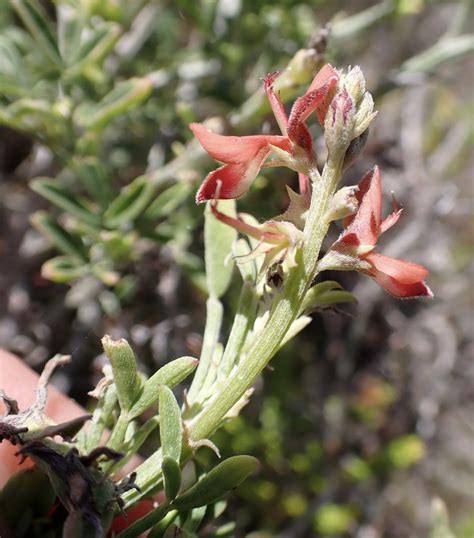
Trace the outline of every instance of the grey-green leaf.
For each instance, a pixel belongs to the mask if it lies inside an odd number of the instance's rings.
[[[190,194],[194,187],[191,182],[179,182],[165,190],[159,194],[148,208],[147,208],[145,216],[150,219],[154,220],[166,217],[178,208]]]
[[[153,198],[155,188],[148,180],[146,176],[140,176],[131,183],[122,189],[120,193],[110,205],[104,215],[105,222],[108,227],[113,228],[132,221],[140,215]]]
[[[142,414],[147,409],[158,401],[158,390],[161,384],[172,388],[182,381],[194,371],[199,361],[194,357],[184,356],[168,363],[161,368],[146,381],[143,387],[143,390],[138,400],[129,411],[129,417],[135,418]]]
[[[113,118],[126,112],[137,106],[149,96],[153,88],[152,81],[146,77],[141,78],[132,78],[126,81],[120,83],[97,104],[83,104],[79,106],[75,113],[74,118],[76,122],[80,127],[97,131],[105,127]]]
[[[159,386],[159,403],[160,425],[160,436],[163,455],[171,458],[178,462],[181,456],[183,429],[180,409],[175,397],[171,389],[165,385]]]
[[[46,55],[57,67],[61,69],[63,65],[56,38],[49,20],[43,8],[37,0],[11,0],[12,5],[25,25],[33,36]]]
[[[75,281],[89,273],[90,269],[88,265],[84,263],[84,261],[76,257],[70,256],[57,256],[44,263],[41,269],[41,273],[43,277],[54,282],[65,283],[69,283]]]
[[[303,301],[301,312],[306,312],[311,310],[311,309],[324,307],[339,303],[356,303],[357,301],[356,297],[351,293],[345,290],[341,289],[341,285],[335,281],[326,281],[319,283],[309,289]]]
[[[85,261],[86,259],[84,246],[81,239],[77,236],[73,235],[65,229],[57,224],[45,211],[38,211],[31,217],[31,221],[35,228],[53,244],[54,246],[67,255]]]
[[[162,469],[164,480],[164,487],[166,498],[168,502],[172,501],[177,495],[179,491],[181,483],[181,470],[178,462],[173,458],[169,456],[164,456],[162,464]]]
[[[116,385],[118,398],[121,409],[126,412],[131,409],[132,405],[139,397],[141,390],[141,382],[138,374],[136,360],[133,351],[127,341],[123,339],[115,341],[106,335],[102,339],[102,344],[106,354],[110,360],[112,368],[115,385]]]
[[[210,204],[207,205],[205,216],[205,228],[204,232],[205,248],[206,275],[209,295],[219,298],[224,294],[230,283],[234,266],[234,262],[230,257],[233,242],[237,239],[237,232],[231,227],[219,221],[211,212]],[[235,218],[235,200],[222,200],[218,202],[218,210]]]
[[[258,468],[259,464],[257,459],[253,457],[245,455],[231,457],[225,460],[218,465],[194,485],[173,501],[173,505],[177,508],[185,510],[214,503],[224,495],[239,485],[251,474]]]
[[[100,217],[92,212],[71,193],[59,185],[57,181],[52,180],[48,178],[39,178],[34,180],[30,184],[32,189],[39,194],[57,206],[79,219],[92,226],[98,226]]]
[[[110,52],[120,35],[121,31],[120,26],[114,23],[109,24],[105,24],[101,27],[96,29],[87,36],[69,60],[70,67],[66,71],[65,76],[75,76],[84,72],[89,66],[100,63],[106,55]]]

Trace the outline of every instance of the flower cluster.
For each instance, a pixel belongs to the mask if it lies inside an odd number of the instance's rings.
[[[428,270],[423,266],[407,261],[389,257],[374,251],[379,237],[399,220],[402,210],[397,209],[382,221],[381,201],[382,197],[380,172],[377,166],[361,180],[355,195],[360,205],[356,213],[344,219],[344,230],[340,236],[319,264],[319,270],[357,270],[370,276],[384,289],[393,296],[400,298],[406,298],[420,296],[432,296],[432,292],[423,280],[428,274]]]
[[[267,76],[264,81],[265,90],[282,135],[224,136],[213,133],[201,124],[191,123],[190,127],[206,151],[216,160],[226,164],[207,175],[198,192],[195,200],[199,203],[215,198],[218,181],[221,181],[219,198],[224,199],[238,198],[246,193],[267,159],[274,152],[285,165],[301,173],[315,162],[312,139],[305,121],[312,112],[317,111],[319,119],[323,123],[330,102],[334,93],[339,76],[329,64],[319,71],[305,94],[297,99],[288,117],[281,101],[273,89],[274,81],[280,73],[274,73]],[[303,186],[302,191],[307,192],[307,177],[302,177],[300,182]]]
[[[273,112],[281,131],[281,135],[225,136],[211,132],[201,124],[191,124],[191,128],[206,151],[216,160],[225,163],[207,176],[198,191],[196,198],[198,203],[210,200],[213,213],[220,220],[259,242],[247,259],[264,255],[261,273],[276,263],[281,263],[285,272],[295,266],[297,249],[304,248],[306,219],[312,200],[312,183],[323,180],[317,168],[312,138],[305,121],[315,111],[323,128],[328,154],[328,162],[342,170],[355,160],[364,147],[369,125],[375,116],[372,96],[365,89],[365,80],[359,67],[354,67],[345,75],[327,64],[316,75],[305,94],[297,99],[288,116],[274,85],[279,73],[270,74],[264,80],[264,88]],[[379,237],[399,220],[401,210],[397,209],[385,219],[381,219],[381,180],[379,171],[377,166],[361,180],[358,186],[346,187],[331,195],[324,218],[326,227],[331,221],[343,218],[344,231],[318,264],[317,270],[355,270],[369,275],[384,289],[395,297],[402,298],[433,295],[424,280],[429,272],[423,266],[386,256],[374,251]],[[263,166],[280,166],[280,164],[298,172],[300,193],[289,190],[290,206],[281,216],[256,226],[240,218],[229,217],[217,210],[217,199],[237,198],[245,194]]]

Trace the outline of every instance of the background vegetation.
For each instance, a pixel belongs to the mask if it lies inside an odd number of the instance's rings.
[[[218,116],[229,133],[251,133],[269,118],[259,90],[262,75],[287,65],[300,48],[311,49],[314,61],[328,61],[338,67],[360,63],[380,111],[363,158],[347,174],[347,184],[354,184],[375,161],[382,167],[386,193],[393,189],[406,214],[384,252],[414,260],[431,268],[435,301],[402,302],[389,298],[373,283],[354,274],[329,274],[354,292],[360,303],[340,310],[322,310],[297,341],[284,349],[263,377],[249,406],[216,437],[224,455],[246,452],[257,456],[263,464],[260,474],[241,485],[230,506],[241,536],[356,536],[360,538],[422,536],[428,532],[432,498],[439,496],[446,501],[457,537],[472,536],[474,412],[472,320],[472,220],[473,60],[474,40],[470,2],[403,1],[266,1],[236,0],[165,1],[77,0],[33,3],[10,0],[0,13],[0,345],[18,354],[36,370],[56,352],[73,354],[73,362],[55,375],[55,384],[84,404],[103,363],[99,339],[104,333],[129,338],[148,373],[176,356],[199,353],[203,323],[202,208],[194,205],[195,188],[213,164],[192,139],[187,123]],[[286,201],[284,183],[296,179],[279,171],[264,171],[249,195],[239,202],[241,210],[250,209],[262,219],[283,211]],[[231,315],[238,297],[230,291],[226,311]],[[24,10],[37,4],[39,11]]]

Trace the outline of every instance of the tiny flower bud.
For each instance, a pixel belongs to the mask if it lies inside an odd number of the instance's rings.
[[[350,186],[342,188],[336,192],[331,201],[325,218],[328,223],[334,220],[338,220],[355,213],[358,209],[359,204],[356,195],[357,191],[359,190],[357,186]]]
[[[364,94],[365,90],[365,79],[363,74],[359,66],[355,66],[347,74],[344,79],[344,83],[347,90],[357,106]]]
[[[372,96],[369,92],[365,92],[361,102],[355,115],[354,124],[354,138],[360,136],[368,127],[378,112],[373,112],[374,104]]]
[[[354,101],[347,91],[345,87],[335,96],[330,105],[324,122],[326,144],[330,156],[335,157],[341,152],[345,153],[352,139],[354,138],[353,133],[354,118],[355,110]]]

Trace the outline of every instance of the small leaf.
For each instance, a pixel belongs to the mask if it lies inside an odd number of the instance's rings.
[[[250,456],[241,455],[230,457],[219,464],[194,485],[173,501],[173,506],[180,509],[189,510],[193,508],[210,504],[215,502],[228,492],[239,485],[251,474],[257,469],[259,464],[257,459]]]
[[[51,259],[44,263],[41,269],[41,273],[43,277],[54,282],[65,283],[73,282],[88,274],[90,270],[89,266],[82,261],[82,260],[72,256],[59,256]]]
[[[301,309],[302,312],[306,312],[312,309],[328,306],[339,303],[356,303],[357,301],[356,297],[351,293],[343,289],[339,283],[335,281],[325,281],[320,283],[319,283],[309,289],[303,301]]]
[[[152,220],[155,220],[169,216],[173,212],[185,201],[193,189],[193,185],[189,182],[179,182],[160,193],[146,210],[145,217]]]
[[[230,283],[234,266],[234,262],[230,258],[233,243],[237,238],[237,232],[231,227],[217,220],[211,211],[209,203],[206,208],[205,217],[205,228],[204,232],[205,250],[206,275],[209,295],[219,298],[224,294]],[[218,202],[220,211],[228,215],[235,216],[235,200],[222,200]]]
[[[155,188],[148,180],[146,176],[140,176],[131,183],[122,189],[120,193],[110,205],[104,215],[105,222],[108,227],[113,228],[117,227],[125,223],[132,221],[140,215],[153,198]]]
[[[153,88],[152,80],[145,78],[132,78],[119,84],[97,104],[83,104],[79,106],[75,113],[74,119],[80,127],[97,131],[105,127],[113,118],[126,112],[137,106],[149,96]]]
[[[57,41],[51,25],[45,12],[39,2],[35,0],[12,0],[11,3],[14,8],[23,22],[35,39],[46,55],[57,67],[61,69],[63,64],[58,47]]]
[[[69,256],[86,261],[84,246],[81,239],[77,236],[73,235],[53,221],[53,220],[45,211],[38,211],[31,217],[31,221],[35,228],[43,235],[57,248]]]
[[[125,411],[130,410],[134,402],[138,399],[141,389],[141,382],[138,374],[135,356],[130,346],[126,340],[122,339],[115,341],[106,335],[102,340],[102,344],[104,348],[105,352],[111,363],[115,385],[116,385],[118,398],[121,409]]]
[[[57,206],[79,219],[94,227],[98,226],[100,221],[99,217],[93,213],[71,193],[67,191],[55,181],[48,178],[39,178],[34,180],[30,183],[32,190],[39,194]]]
[[[167,456],[179,462],[181,455],[183,430],[180,409],[173,392],[165,384],[159,387],[160,437],[163,456]]]
[[[72,56],[68,62],[70,66],[66,71],[65,76],[76,76],[82,74],[91,65],[98,65],[112,49],[119,37],[121,32],[120,26],[114,23],[102,25],[103,26],[92,31],[81,44],[79,48],[74,51]]]
[[[192,357],[184,356],[168,363],[161,368],[146,381],[139,399],[129,411],[130,418],[135,418],[142,414],[147,409],[158,401],[158,390],[161,385],[166,385],[171,388],[178,384],[191,374],[195,369],[198,363],[197,359]]]
[[[74,159],[73,164],[73,168],[92,197],[104,209],[108,206],[111,200],[112,196],[110,185],[110,175],[105,165],[97,159],[93,157],[87,157],[82,159],[80,158]]]
[[[173,458],[169,456],[164,456],[162,464],[162,469],[164,480],[164,487],[166,498],[168,502],[172,501],[175,498],[179,491],[181,483],[181,470],[178,462]]]

